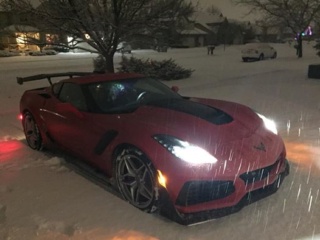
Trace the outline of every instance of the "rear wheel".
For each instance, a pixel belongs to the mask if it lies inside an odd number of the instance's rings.
[[[275,59],[277,57],[277,53],[275,52],[272,57],[272,59]]]
[[[242,58],[243,62],[247,62],[248,60],[249,59],[244,57]]]
[[[42,140],[40,132],[37,124],[33,116],[28,112],[26,112],[23,117],[23,127],[27,143],[28,143],[29,147],[35,150],[40,150],[42,147]]]
[[[154,169],[150,161],[141,151],[137,149],[132,147],[128,147],[121,152],[116,158],[115,167],[115,177],[118,188],[122,195],[124,199],[134,206],[141,210],[148,212],[154,212],[157,208],[157,203],[158,197],[156,193],[156,174]]]

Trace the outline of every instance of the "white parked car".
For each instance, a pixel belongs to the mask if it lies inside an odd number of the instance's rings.
[[[242,50],[242,59],[245,63],[246,62],[250,60],[262,60],[266,58],[276,58],[277,56],[277,52],[273,47],[266,43],[247,43],[249,44],[245,44],[244,48]]]

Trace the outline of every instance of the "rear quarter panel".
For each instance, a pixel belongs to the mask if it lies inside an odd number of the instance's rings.
[[[23,113],[29,112],[31,113],[37,123],[40,130],[41,131],[44,124],[40,114],[40,110],[44,105],[47,99],[45,96],[48,95],[47,89],[46,88],[43,88],[39,89],[35,89],[26,91],[22,96],[20,102],[20,113],[25,114]]]

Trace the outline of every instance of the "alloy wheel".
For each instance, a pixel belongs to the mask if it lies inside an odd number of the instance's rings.
[[[145,163],[147,162],[144,158],[133,152],[127,152],[117,157],[116,172],[116,177],[119,189],[126,200],[134,206],[142,210],[150,211],[152,206],[154,202],[154,187],[155,185],[153,172],[150,167],[151,163]]]
[[[23,125],[26,139],[29,146],[33,149],[38,150],[41,148],[42,142],[41,136],[37,125],[34,119],[29,112],[24,115]]]

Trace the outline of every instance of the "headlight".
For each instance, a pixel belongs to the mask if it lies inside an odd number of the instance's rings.
[[[266,128],[273,133],[277,135],[278,133],[276,125],[274,121],[258,113],[257,114],[263,121]]]
[[[185,141],[180,140],[172,136],[166,135],[156,135],[155,134],[154,139],[158,142],[170,152],[177,157],[184,161],[185,161],[189,163],[198,164],[210,163],[212,164],[217,162],[217,159],[205,150],[195,145],[193,145]]]

